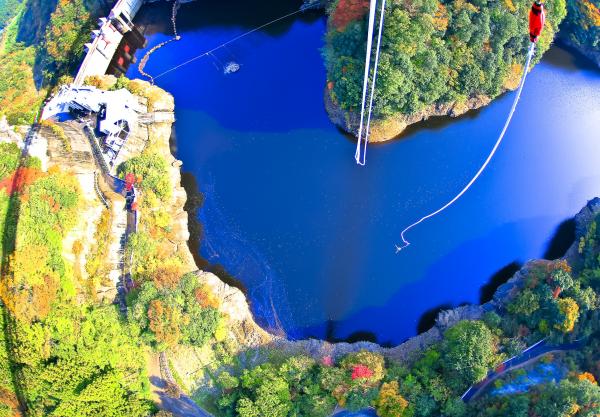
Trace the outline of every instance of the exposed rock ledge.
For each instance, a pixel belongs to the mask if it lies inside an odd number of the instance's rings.
[[[456,117],[463,115],[468,111],[480,108],[490,103],[491,99],[487,96],[479,95],[468,98],[465,102],[446,103],[433,105],[414,114],[410,115],[398,114],[385,119],[377,120],[372,118],[371,125],[371,133],[369,139],[372,142],[381,142],[393,139],[402,133],[408,126],[433,117],[445,116]],[[327,89],[324,94],[325,107],[332,122],[346,132],[355,135],[358,130],[360,121],[360,113],[343,110],[336,104],[332,100]]]

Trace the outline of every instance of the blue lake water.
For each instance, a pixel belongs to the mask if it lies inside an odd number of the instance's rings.
[[[326,75],[321,56],[326,20],[314,13],[278,23],[267,32],[258,31],[216,52],[214,57],[203,58],[158,79],[156,84],[174,94],[176,105],[176,151],[185,171],[192,171],[206,200],[198,215],[204,231],[200,254],[213,264],[220,264],[246,286],[258,322],[272,326],[279,322],[292,337],[375,338],[380,342],[397,343],[415,334],[422,314],[443,305],[480,302],[480,290],[496,272],[509,264],[543,256],[558,226],[577,212],[591,198],[600,194],[600,71],[556,46],[530,74],[520,103],[505,140],[486,172],[464,197],[450,209],[409,232],[410,248],[397,255],[393,249],[402,228],[449,201],[471,178],[492,148],[514,97],[509,93],[480,111],[452,121],[422,124],[398,140],[369,147],[366,168],[354,164],[355,144],[331,124],[322,105]],[[295,9],[293,4],[278,3],[277,10],[254,9],[250,3],[240,3],[235,16],[228,15],[231,5],[198,3],[180,9],[182,39],[159,50],[151,58],[145,71],[157,74],[228,40],[255,26]],[[242,65],[239,73],[224,75],[222,65],[232,60]],[[170,37],[166,29],[148,36],[150,47]],[[138,76],[137,69],[132,67],[127,76]],[[161,22],[169,24],[167,12]]]
[[[503,378],[502,383],[499,387],[493,387],[489,393],[494,396],[503,396],[526,392],[532,387],[543,384],[556,383],[561,381],[568,373],[567,369],[555,363],[539,363],[525,371],[522,369],[511,372],[508,376]]]

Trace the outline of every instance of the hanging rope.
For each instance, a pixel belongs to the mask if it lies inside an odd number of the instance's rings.
[[[374,28],[374,22],[376,6],[376,0],[370,0],[370,8],[368,26],[367,42],[365,62],[365,66],[362,97],[361,104],[360,122],[359,124],[358,139],[355,154],[355,159],[358,165],[365,165],[365,161],[361,154],[361,146],[363,134],[363,125],[364,121],[367,92],[369,85],[370,67],[372,48],[372,40]]]
[[[146,53],[142,58],[138,66],[138,70],[140,74],[150,79],[150,83],[154,84],[154,77],[144,71],[144,69],[151,55],[157,50],[161,48],[174,41],[177,41],[181,39],[181,35],[180,37],[177,30],[176,20],[177,12],[180,5],[179,0],[173,0],[172,13],[171,17],[172,27],[173,32],[174,36],[172,38],[157,45],[156,45],[146,52]]]
[[[462,191],[446,204],[437,210],[423,217],[403,230],[400,235],[402,242],[402,246],[395,245],[397,253],[409,246],[410,242],[405,238],[405,234],[411,229],[424,221],[437,215],[455,203],[458,199],[464,195],[475,182],[487,167],[500,145],[509,126],[522,92],[529,69],[532,57],[533,57],[535,49],[535,43],[532,42],[529,49],[524,70],[517,92],[507,119],[498,139],[487,158],[475,175],[462,190]]]
[[[266,23],[249,31],[237,36],[232,39],[217,46],[212,49],[194,57],[161,73],[153,77],[154,81],[155,80],[186,65],[187,65],[220,49],[244,37],[262,29],[270,25],[287,18],[302,12],[305,11],[301,9],[285,15]]]
[[[362,161],[363,166],[366,162],[366,154],[368,141],[370,133],[370,124],[372,113],[373,102],[375,93],[375,89],[377,74],[380,50],[384,20],[384,13],[386,0],[382,0],[380,15],[378,38],[373,72],[373,76],[369,103],[369,107],[367,119],[365,137],[363,146]]]

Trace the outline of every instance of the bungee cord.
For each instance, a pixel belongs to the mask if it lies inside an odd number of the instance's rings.
[[[527,57],[525,68],[514,100],[510,112],[498,139],[487,158],[475,175],[469,182],[453,199],[437,210],[427,215],[405,228],[400,235],[402,242],[401,246],[395,244],[396,253],[398,253],[412,244],[405,238],[405,234],[410,230],[424,221],[433,217],[439,214],[451,206],[467,192],[480,176],[489,164],[500,145],[506,133],[511,121],[522,92],[529,69],[535,50],[535,43],[531,42]]]
[[[264,28],[270,25],[287,18],[302,12],[305,10],[300,9],[280,17],[239,35],[201,54],[196,56],[161,73],[151,78],[155,80],[193,62],[214,52],[240,39]]]

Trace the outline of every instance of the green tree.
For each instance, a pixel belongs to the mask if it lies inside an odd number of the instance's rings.
[[[456,389],[461,389],[481,380],[486,376],[490,368],[497,362],[496,349],[496,342],[493,335],[487,326],[479,321],[462,321],[445,332],[444,338],[442,367],[450,385]]]

